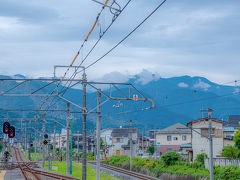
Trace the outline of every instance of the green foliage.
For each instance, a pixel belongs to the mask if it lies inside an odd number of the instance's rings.
[[[155,150],[154,145],[152,145],[148,147],[146,151],[146,153],[150,153],[152,156]]]
[[[3,146],[4,145],[0,144],[0,153],[2,150]]]
[[[237,166],[231,165],[233,166],[229,166],[221,167],[219,166],[214,168],[215,172],[217,178],[227,180],[239,180],[240,178],[240,170]]]
[[[239,130],[235,133],[234,137],[235,147],[238,149],[240,149],[240,128],[237,129]]]
[[[125,164],[129,165],[130,163],[130,158],[127,156],[113,156],[109,159],[109,163],[110,165],[120,167],[124,164],[127,165]]]
[[[166,153],[161,156],[161,160],[166,164],[164,165],[170,166],[168,165],[173,165],[177,162],[181,160],[181,158],[180,154],[174,151],[170,151]]]
[[[175,152],[168,152],[167,155],[163,154],[168,158],[165,159],[172,159],[172,157],[177,157],[172,161],[170,161],[170,165],[166,166],[166,161],[165,163],[163,159],[157,159],[137,158],[133,158],[133,170],[137,172],[145,174],[152,175],[158,178],[163,173],[173,174],[180,175],[189,175],[191,179],[191,176],[197,178],[201,177],[205,178],[209,178],[209,170],[204,168],[204,166],[201,161],[202,159],[202,155],[204,158],[204,154],[200,154],[198,159],[193,163],[183,162],[180,157],[177,161],[176,160],[178,156]],[[216,179],[227,180],[239,180],[240,178],[240,169],[235,166],[228,166],[222,167],[218,166],[214,166],[214,174]],[[108,162],[111,165],[127,169],[129,169],[129,157],[125,156],[111,156]]]
[[[235,147],[236,146],[232,146],[228,145],[230,146],[225,146],[221,154],[222,156],[232,158],[240,158],[239,156],[240,154],[240,150]]]
[[[92,153],[87,153],[87,160],[91,160],[89,161],[94,160],[94,154]]]
[[[207,155],[204,153],[199,153],[201,154],[197,154],[197,156],[195,160],[195,162],[202,163],[200,164],[204,165],[204,158],[207,158]]]

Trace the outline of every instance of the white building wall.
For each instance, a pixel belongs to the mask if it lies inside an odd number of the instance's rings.
[[[191,143],[191,134],[158,134],[157,133],[156,138],[157,145],[179,145],[184,144]],[[171,141],[167,141],[167,136],[171,136]],[[181,137],[186,136],[186,140],[182,140],[184,139]],[[177,137],[177,140],[174,140],[174,137]]]
[[[195,160],[197,156],[197,154],[202,153],[206,153],[209,158],[209,141],[208,139],[193,131],[192,132],[192,142],[193,156],[193,160]],[[213,137],[213,157],[217,157],[216,156],[221,154],[223,147],[223,136],[219,137],[220,138]],[[201,130],[198,128],[208,128],[209,124],[208,121],[199,121],[195,123],[193,123],[192,128],[201,133]],[[212,121],[212,126],[213,128],[222,130],[223,127],[221,123]]]

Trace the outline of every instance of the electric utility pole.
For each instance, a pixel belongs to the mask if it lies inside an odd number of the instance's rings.
[[[55,162],[56,154],[56,122],[54,119],[54,130],[53,143],[53,162]]]
[[[86,145],[87,147],[86,140],[87,140],[86,135],[86,119],[87,115],[86,102],[86,87],[87,77],[86,79],[85,69],[84,71],[82,80],[83,94],[83,110],[82,115],[83,131],[83,145],[82,162],[82,180],[86,180],[86,153],[87,149]]]
[[[42,166],[44,169],[45,163],[45,145],[42,145],[43,149],[42,154]],[[45,134],[45,125],[46,121],[45,116],[46,115],[44,112],[43,117],[43,138]]]
[[[70,165],[69,150],[70,135],[70,119],[69,110],[70,104],[71,103],[67,102],[67,152],[66,159],[67,163],[66,161],[67,165],[67,176],[69,176],[70,172]]]
[[[212,129],[212,109],[209,108],[208,110],[208,114],[209,128],[209,147],[210,163],[209,162],[210,166],[210,180],[214,180],[214,176],[213,163],[213,145],[212,134],[213,136]]]
[[[101,118],[101,89],[98,89],[97,94],[97,134],[96,132],[97,138],[97,165],[96,180],[100,180],[100,134]]]
[[[130,127],[129,131],[130,129],[129,134],[130,148],[130,171],[132,171],[132,120],[130,120]]]
[[[35,134],[34,141],[35,139],[34,144],[34,161],[36,161],[36,157],[37,143],[37,135],[36,128],[34,128]]]

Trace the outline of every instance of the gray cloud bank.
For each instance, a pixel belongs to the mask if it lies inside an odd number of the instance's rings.
[[[240,40],[239,36],[240,28],[239,18],[240,16],[240,2],[232,0],[228,1],[221,1],[221,3],[217,0],[210,1],[206,0],[200,1],[185,0],[181,1],[169,1],[147,22],[134,34],[117,49],[93,67],[87,71],[89,79],[96,79],[96,77],[103,77],[108,78],[110,72],[114,72],[111,77],[118,76],[118,73],[134,75],[135,74],[144,73],[143,69],[147,70],[141,83],[145,83],[152,78],[147,71],[157,73],[164,77],[178,76],[182,75],[203,76],[217,82],[223,82],[231,80],[239,79],[239,68],[240,63],[239,58],[240,53],[238,47]],[[83,1],[71,0],[66,2],[54,0],[50,1],[44,0],[39,1],[29,0],[1,0],[0,5],[0,74],[22,74],[35,77],[44,76],[52,76],[53,66],[57,64],[65,65],[69,65],[83,40],[94,22],[95,18],[101,7],[92,1]],[[154,0],[149,1],[139,0],[132,2],[126,10],[119,18],[88,59],[84,65],[88,65],[107,51],[146,16],[159,2]],[[78,64],[91,47],[94,42],[99,36],[99,32],[100,26],[104,29],[110,21],[109,11],[106,10],[90,39],[84,48],[76,64]],[[120,80],[124,81],[127,77],[122,76]],[[120,2],[124,4],[126,0]]]

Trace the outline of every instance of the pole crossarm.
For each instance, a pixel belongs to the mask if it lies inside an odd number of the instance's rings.
[[[112,100],[132,100],[143,101],[147,101],[151,102],[152,106],[150,107],[153,108],[155,107],[155,103],[154,100],[146,97],[134,86],[130,83],[113,83],[95,82],[86,82],[87,84],[96,90],[98,90],[98,88],[94,85],[108,85],[109,87],[108,89],[107,87],[105,91],[101,91],[101,94],[108,98]],[[124,97],[113,97],[112,94],[112,87],[113,87]],[[141,98],[134,99],[132,96],[133,94],[131,92],[131,88],[136,91]],[[128,91],[127,93],[120,89],[117,85],[125,87],[126,86],[128,87]]]
[[[82,110],[86,110],[84,108],[80,106],[75,103],[74,103],[71,101],[59,95],[57,96],[61,99],[62,99],[67,102],[78,108]]]

